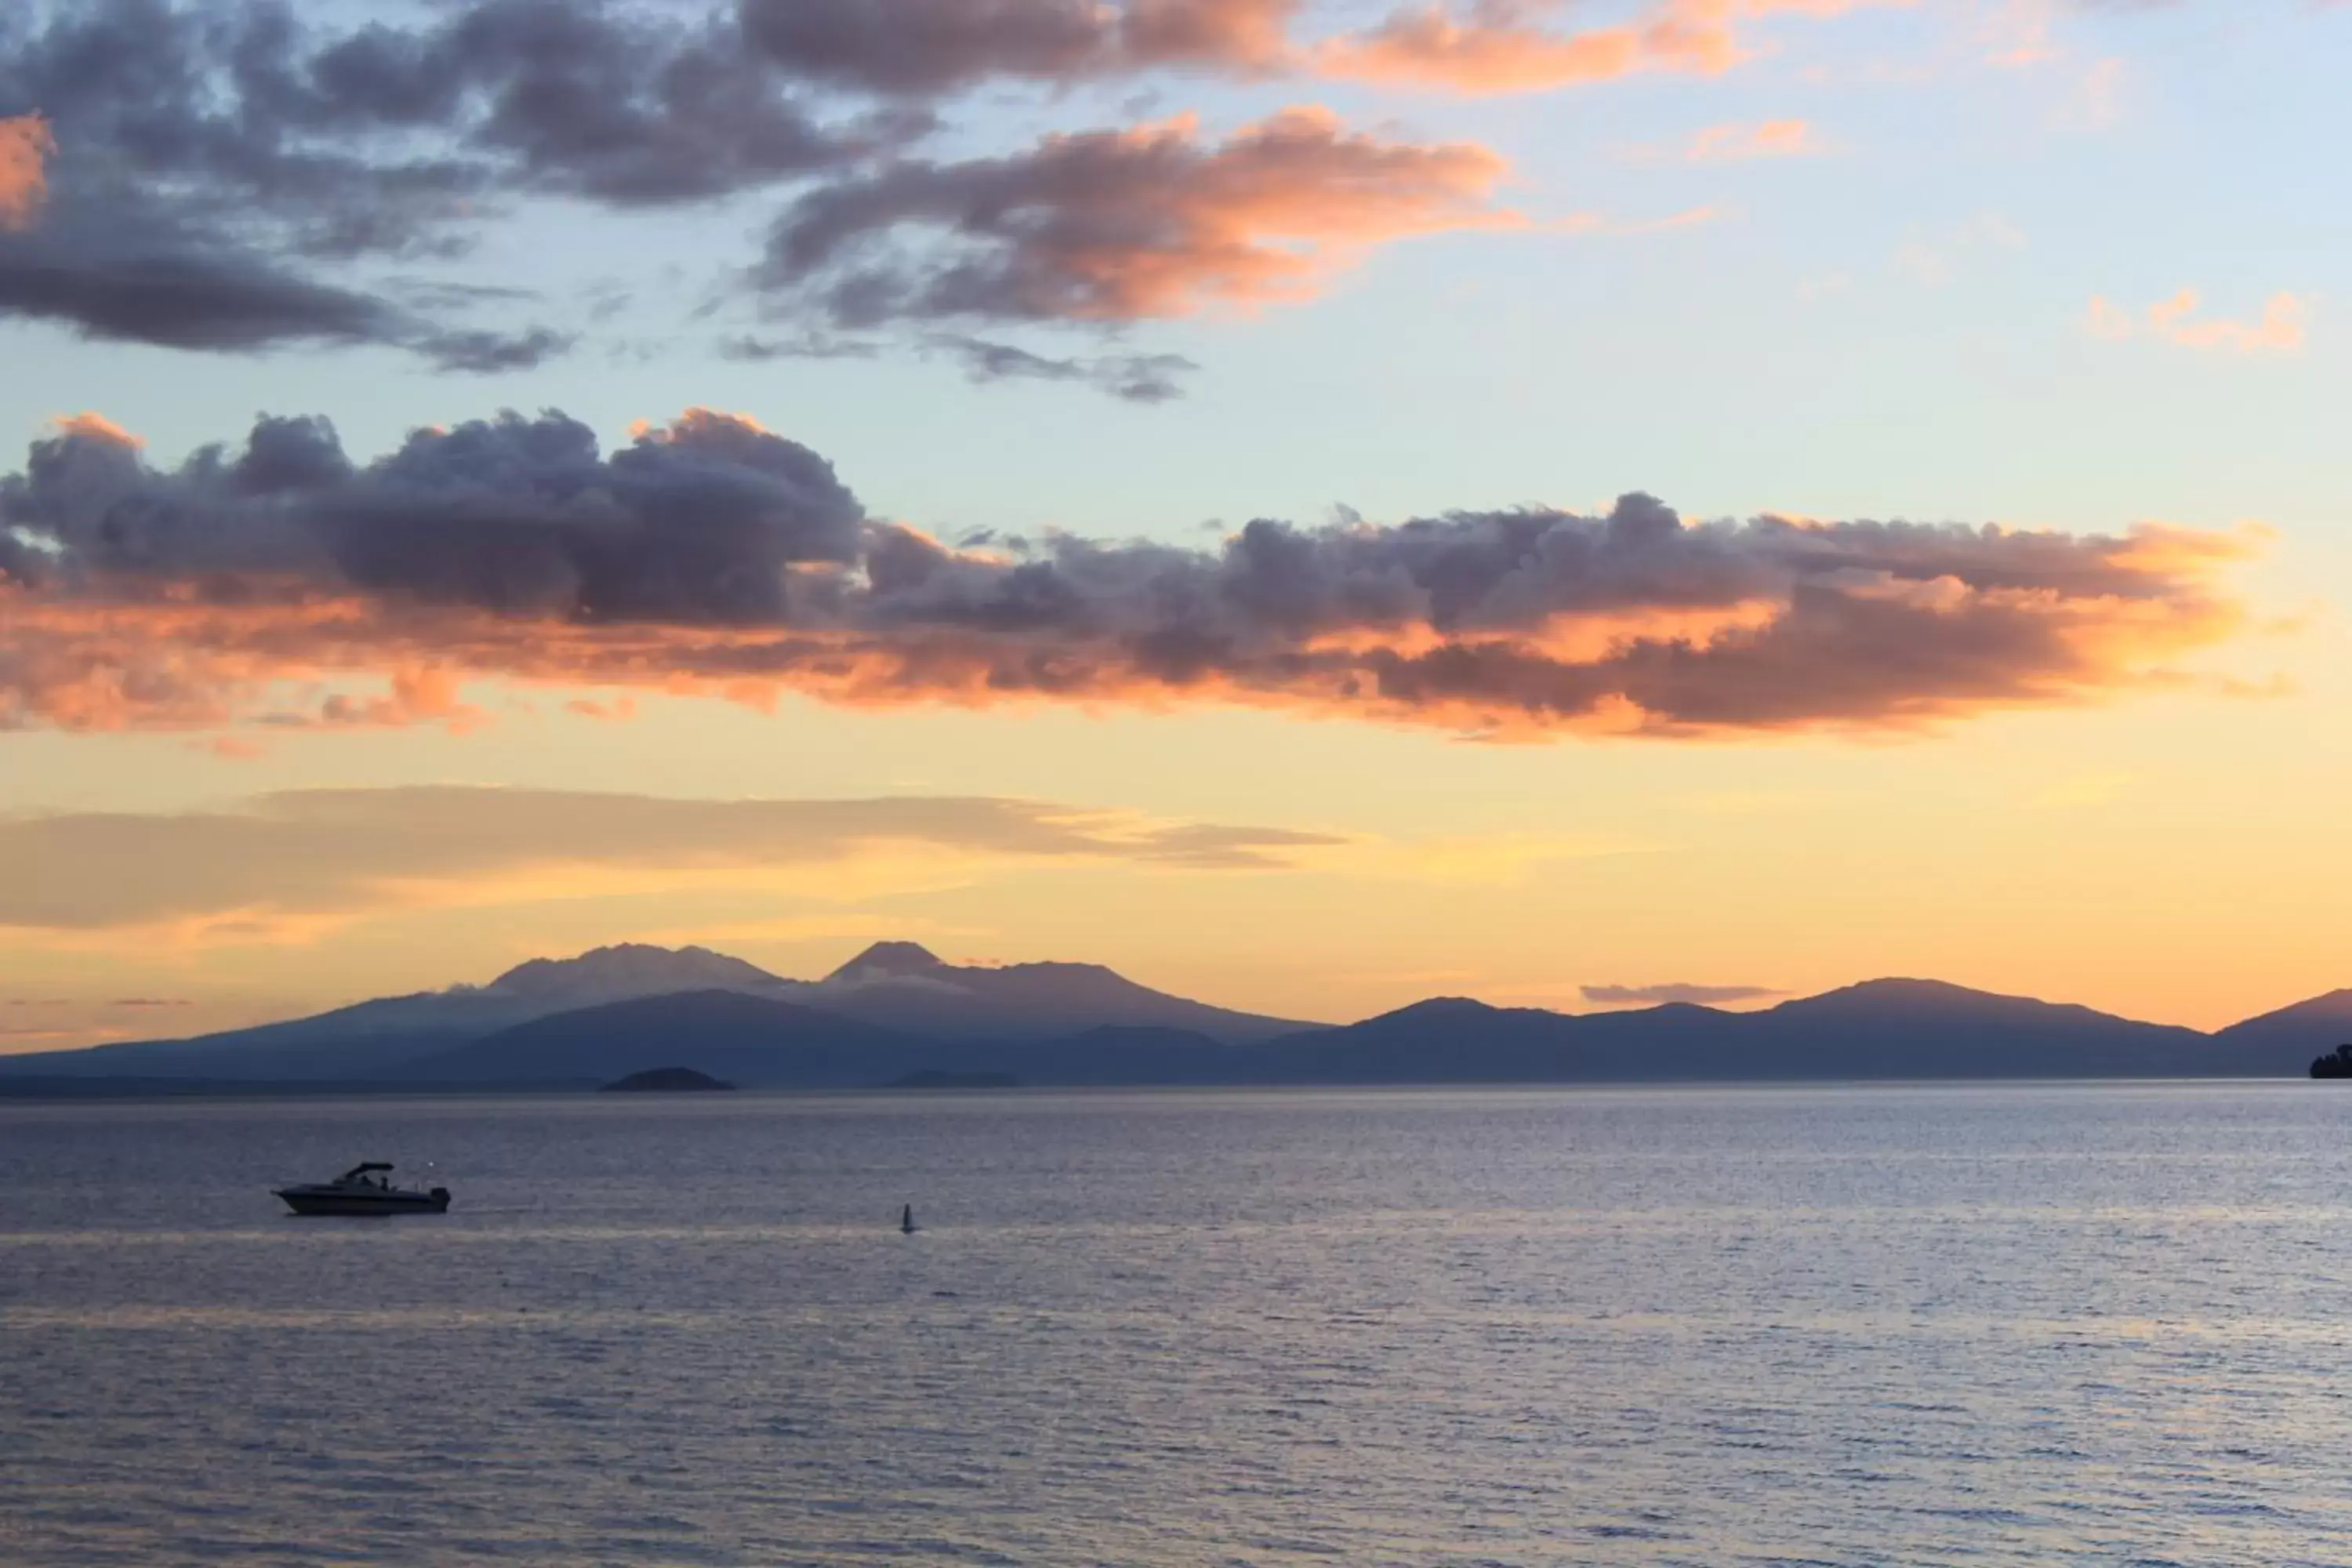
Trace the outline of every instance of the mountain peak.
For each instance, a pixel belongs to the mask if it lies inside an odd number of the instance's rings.
[[[898,941],[877,942],[825,977],[828,982],[890,976],[895,977],[923,975],[948,967],[940,958],[918,942]]]
[[[1519,1010],[1499,1008],[1474,998],[1449,995],[1426,998],[1379,1016],[1370,1022],[1409,1021],[1419,1024],[1473,1023]]]
[[[1963,1010],[2020,1005],[2037,1006],[2057,1005],[2032,999],[1985,992],[1937,980],[1909,977],[1885,977],[1863,981],[1819,994],[1785,1002],[1769,1011],[1808,1012],[1884,1007],[1926,1007],[1948,1010]]]
[[[602,998],[672,990],[774,985],[778,978],[747,962],[696,946],[671,949],[643,943],[623,943],[593,949],[570,959],[533,959],[515,966],[496,978],[487,989],[518,996],[593,994]]]

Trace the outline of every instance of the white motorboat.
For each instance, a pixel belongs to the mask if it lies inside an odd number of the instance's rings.
[[[429,1189],[394,1185],[388,1177],[394,1167],[388,1163],[364,1162],[329,1182],[294,1185],[272,1190],[298,1215],[382,1215],[443,1213],[448,1208],[451,1195],[446,1187],[435,1186]]]

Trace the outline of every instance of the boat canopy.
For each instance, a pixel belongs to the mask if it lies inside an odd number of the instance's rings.
[[[391,1163],[381,1162],[363,1162],[336,1178],[338,1183],[348,1183],[352,1182],[371,1172],[389,1172],[394,1168]]]

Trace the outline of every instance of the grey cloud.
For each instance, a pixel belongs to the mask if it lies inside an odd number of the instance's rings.
[[[142,342],[180,349],[246,351],[298,342],[367,343],[392,341],[404,330],[400,314],[373,296],[312,281],[257,255],[156,233],[142,234],[110,226],[77,228],[68,220],[22,235],[0,235],[0,313],[60,323],[86,338]]]
[[[746,38],[795,75],[885,93],[928,95],[948,92],[997,77],[1068,82],[1166,68],[1202,68],[1245,74],[1273,69],[1285,55],[1284,35],[1298,0],[1129,0],[1115,5],[1087,0],[898,0],[885,7],[866,0],[738,0]]]
[[[834,163],[868,147],[928,128],[895,116],[838,132],[820,127],[721,24],[642,26],[608,8],[571,0],[487,0],[455,19],[437,36],[408,41],[373,30],[361,39],[383,42],[373,67],[404,83],[398,96],[416,99],[431,82],[450,82],[473,95],[475,118],[464,132],[468,145],[511,160],[516,175],[530,186],[580,195],[624,205],[668,205],[751,188]],[[320,94],[340,108],[350,101],[339,93]],[[323,72],[338,62],[331,54],[320,62]]]
[[[383,346],[416,353],[438,369],[481,374],[529,368],[569,350],[574,338],[541,327],[511,333],[437,327],[378,296],[320,282],[251,251],[163,237],[117,246],[113,236],[86,248],[70,230],[49,229],[26,235],[0,235],[0,314],[56,323],[83,338],[190,351],[250,353],[292,346]]]
[[[134,451],[105,437],[70,433],[37,444],[25,473],[0,481],[0,521],[51,544],[43,576],[106,575],[155,581],[218,573],[304,576],[425,603],[602,620],[656,619],[691,624],[771,620],[784,613],[788,567],[797,563],[848,560],[856,552],[861,508],[823,459],[804,447],[727,420],[692,416],[604,458],[588,427],[554,414],[532,420],[510,415],[412,435],[400,450],[362,468],[352,464],[325,419],[262,419],[237,456],[210,447],[172,472],[149,469]]]
[[[414,345],[439,369],[475,374],[491,374],[530,369],[566,353],[575,345],[576,337],[537,327],[516,334],[478,330],[430,332]]]
[[[118,205],[89,191],[68,188],[56,194],[38,225],[20,232],[0,232],[0,315],[52,322],[83,338],[201,352],[253,353],[287,347],[375,345],[414,351],[442,368],[479,372],[520,367],[560,352],[569,342],[544,327],[501,334],[441,326],[417,308],[365,289],[321,282],[294,259],[245,239],[192,211],[178,213],[134,199]],[[418,297],[412,286],[403,291],[427,307],[442,302]]]
[[[1053,358],[1015,346],[959,334],[939,334],[929,340],[929,345],[955,356],[971,379],[981,384],[1003,380],[1041,380],[1086,384],[1124,401],[1150,404],[1173,400],[1185,395],[1178,376],[1198,370],[1196,363],[1176,354],[1116,354],[1087,358]]]
[[[100,0],[21,14],[0,36],[0,102],[41,108],[58,129],[60,179],[173,185],[197,195],[229,191],[317,236],[318,247],[340,253],[413,245],[420,227],[465,217],[486,193],[549,190],[629,206],[692,201],[792,177],[921,132],[929,122],[900,109],[838,128],[819,125],[778,76],[743,47],[730,19],[657,19],[594,0],[475,0],[410,29],[382,23],[335,32],[282,4],[159,0]]]
[[[104,211],[149,213],[160,221],[236,212],[247,226],[270,226],[272,241],[338,254],[374,243],[408,249],[484,186],[487,171],[462,157],[406,148],[341,145],[304,132],[326,129],[295,121],[291,57],[309,40],[283,6],[172,3],[168,0],[93,0],[88,4],[16,8],[0,24],[0,106],[43,111],[58,134],[51,182],[56,192]]]
[[[1783,990],[1750,985],[1660,984],[1642,985],[1607,984],[1580,986],[1581,994],[1587,1002],[1605,1005],[1654,1005],[1674,1004],[1709,1005],[1766,999],[1790,994]]]
[[[553,353],[558,334],[535,328],[503,344],[459,322],[412,320],[358,285],[310,279],[302,262],[383,257],[448,261],[512,195],[551,192],[621,207],[677,205],[777,183],[902,142],[929,128],[919,111],[893,108],[821,125],[722,16],[684,24],[590,0],[476,0],[402,27],[381,22],[341,32],[276,0],[56,0],[0,14],[0,115],[39,110],[56,132],[48,208],[37,232],[7,236],[0,255],[0,313],[62,323],[86,336],[232,352],[289,342],[398,342],[460,372],[512,368]]]
[[[898,846],[1023,858],[1165,864],[1211,870],[1278,865],[1273,850],[1339,842],[1320,835],[1217,824],[1152,824],[1054,803],[989,797],[702,801],[585,792],[436,786],[289,792],[260,796],[232,810],[177,814],[75,813],[0,818],[0,927],[85,930],[185,920],[339,913],[400,899],[394,884],[485,878],[541,865],[688,871],[824,866],[877,847]]]
[[[1182,224],[1139,195],[1159,177],[1148,158],[1107,166],[1118,135],[1076,139],[1103,163],[1092,191],[1047,191],[1087,175],[1061,154],[1014,199],[1022,220],[1006,228],[940,206],[977,166],[910,164],[905,153],[940,125],[919,97],[1005,76],[1049,82],[1181,66],[1249,74],[1282,59],[1296,0],[1129,0],[1116,7],[1053,0],[755,0],[670,16],[605,0],[463,0],[353,26],[348,14],[268,0],[36,0],[0,14],[0,115],[39,110],[56,128],[50,220],[41,236],[11,237],[0,262],[0,314],[60,323],[86,336],[232,353],[287,344],[396,343],[461,374],[528,367],[563,346],[555,328],[494,333],[445,315],[448,298],[396,311],[347,264],[374,260],[454,262],[520,197],[553,194],[624,210],[664,207],[771,188],[803,188],[755,275],[755,287],[803,318],[855,326],[903,318],[1091,319],[1139,312],[1087,284],[1078,247],[1126,230],[1130,253],[1190,243]],[[1126,356],[1065,378],[1043,355],[1035,364],[986,374],[1087,380],[1129,402],[1162,401],[1177,394],[1174,356]],[[878,238],[908,223],[956,237],[964,255],[931,268]],[[746,336],[730,351],[746,360],[799,352]]]
[[[772,339],[743,333],[720,340],[717,351],[721,358],[739,363],[763,363],[790,358],[814,359],[873,358],[880,353],[879,345],[866,341],[844,338],[812,331],[790,338]]]

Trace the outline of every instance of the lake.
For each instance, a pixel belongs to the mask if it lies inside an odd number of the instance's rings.
[[[2352,1550],[2352,1087],[2273,1082],[1733,1089],[0,1103],[0,1560],[9,1563],[2346,1563]],[[382,1221],[293,1219],[266,1190],[366,1159],[394,1159],[456,1192],[448,1215]]]

